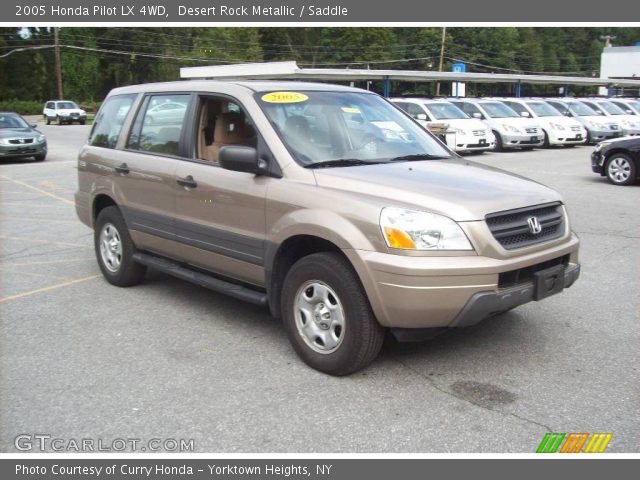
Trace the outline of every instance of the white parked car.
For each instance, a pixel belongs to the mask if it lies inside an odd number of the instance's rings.
[[[506,149],[519,148],[529,149],[542,146],[544,140],[543,129],[535,120],[521,117],[518,113],[500,101],[488,99],[455,98],[449,101],[460,108],[471,117],[483,120],[493,132],[496,138],[496,144],[495,149],[499,151]]]
[[[587,131],[578,121],[563,115],[555,108],[541,99],[527,98],[504,98],[500,100],[522,116],[535,119],[542,126],[544,137],[544,146],[570,146],[578,144],[585,144],[587,137]]]
[[[87,115],[85,110],[81,109],[75,102],[66,100],[50,100],[45,103],[43,110],[43,116],[46,121],[47,125],[54,121],[61,125],[65,123],[70,124],[76,122],[82,125],[86,124],[86,119]]]
[[[581,123],[587,131],[587,143],[597,143],[604,140],[621,136],[622,130],[619,124],[613,119],[600,115],[593,109],[587,105],[572,98],[551,98],[544,100],[556,109],[563,115],[574,119]]]
[[[640,121],[637,116],[627,114],[623,109],[606,99],[594,98],[578,99],[604,117],[608,117],[617,122],[621,126],[623,136],[633,136],[640,135]]]
[[[636,115],[640,118],[640,99],[620,98],[610,98],[609,100],[613,103],[618,106],[625,111],[626,114],[631,115]]]
[[[426,127],[435,124],[447,124],[452,134],[446,134],[447,145],[456,152],[480,152],[495,149],[495,137],[490,129],[480,120],[472,118],[450,102],[437,99],[399,98],[390,100],[405,111],[420,124]]]

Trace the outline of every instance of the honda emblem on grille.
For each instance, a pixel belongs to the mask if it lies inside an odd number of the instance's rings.
[[[527,223],[531,234],[535,235],[539,234],[542,230],[542,227],[537,217],[533,216],[527,219]]]

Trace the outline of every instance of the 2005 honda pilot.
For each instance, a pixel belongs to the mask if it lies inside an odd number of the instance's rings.
[[[99,265],[108,282],[122,287],[140,283],[148,266],[219,292],[269,308],[273,315],[281,318],[297,354],[313,368],[335,375],[345,375],[364,367],[378,355],[387,328],[401,341],[423,338],[444,327],[463,327],[530,301],[542,299],[572,285],[579,275],[578,240],[571,230],[560,194],[538,183],[462,159],[397,108],[376,94],[353,88],[312,83],[187,81],[116,88],[108,95],[97,116],[88,142],[79,153],[76,207],[80,219],[95,230],[95,250]]]

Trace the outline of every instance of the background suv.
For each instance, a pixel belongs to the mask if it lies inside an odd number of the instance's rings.
[[[53,100],[45,103],[43,110],[43,116],[46,121],[47,125],[54,121],[61,125],[65,123],[69,124],[76,122],[82,125],[86,124],[86,111],[79,108],[77,104],[74,102],[66,100]]]

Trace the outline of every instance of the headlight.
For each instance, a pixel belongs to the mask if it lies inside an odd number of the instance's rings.
[[[36,140],[37,143],[41,143],[45,141],[46,138],[45,135],[39,135]]]
[[[596,128],[602,128],[602,125],[600,123],[593,121],[589,121],[587,122],[591,127]]]
[[[598,143],[595,148],[595,151],[598,152],[601,150],[604,145],[604,142],[600,142],[602,143]]]
[[[393,207],[386,207],[381,211],[380,224],[383,235],[388,246],[392,248],[411,250],[474,250],[465,234],[457,223],[446,217],[436,214]]]
[[[550,123],[551,127],[558,130],[565,130],[564,126],[561,125],[556,123]]]
[[[516,127],[510,125],[504,124],[502,124],[502,126],[505,130],[516,133],[521,133],[520,130]]]
[[[8,145],[10,144],[8,139],[0,138],[0,145]]]

